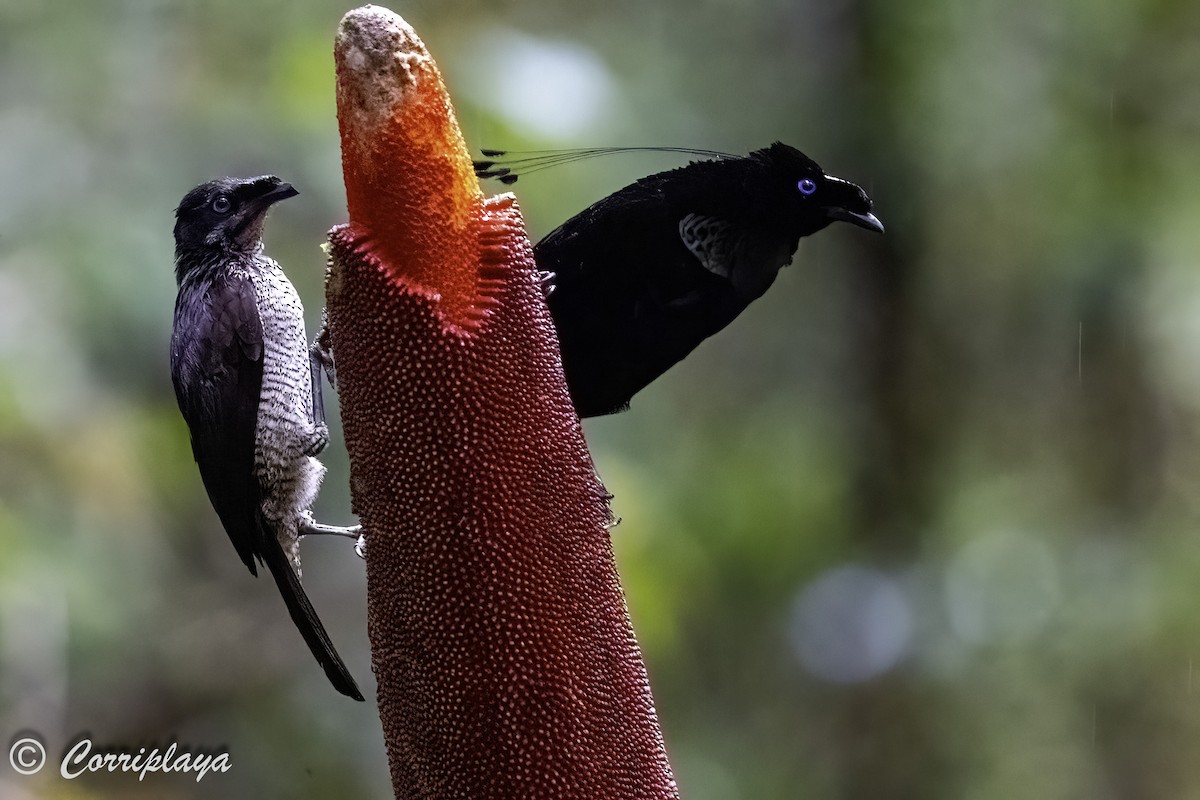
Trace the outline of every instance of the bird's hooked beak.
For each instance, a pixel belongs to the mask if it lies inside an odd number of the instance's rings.
[[[885,229],[883,224],[872,212],[858,213],[839,207],[829,207],[825,209],[828,219],[847,222],[868,230],[883,233]]]
[[[252,203],[264,209],[277,202],[300,194],[290,183],[285,182],[274,176],[266,176],[255,181],[252,185],[256,192],[262,192],[252,197]]]
[[[234,232],[235,241],[239,247],[250,248],[256,247],[261,239],[262,226],[268,209],[277,202],[300,194],[292,185],[274,176],[263,176],[248,183],[242,190],[244,206]]]
[[[866,191],[856,184],[827,174],[824,180],[829,191],[824,209],[827,218],[831,221],[843,221],[874,232],[884,233],[884,224],[871,212],[872,202]]]

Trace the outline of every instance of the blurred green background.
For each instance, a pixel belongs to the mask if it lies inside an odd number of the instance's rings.
[[[766,298],[634,401],[631,412],[584,425],[603,479],[615,496],[615,544],[676,774],[685,800],[804,798],[1200,798],[1200,367],[1200,4],[1186,0],[1023,0],[582,2],[433,0],[392,5],[418,29],[445,72],[472,148],[668,144],[746,152],[781,138],[872,193],[886,237],[839,225],[807,241]],[[332,33],[348,3],[223,0],[0,1],[0,739],[36,730],[52,752],[48,774],[22,778],[0,756],[0,798],[381,798],[391,791],[374,705],[350,703],[330,689],[289,621],[272,582],[248,577],[207,504],[168,381],[167,348],[173,302],[171,212],[186,190],[215,175],[277,173],[303,192],[273,212],[266,239],[317,319],[322,286],[324,230],[345,218],[333,94]],[[65,782],[53,768],[67,741],[86,731],[100,744],[181,743],[230,751],[233,769],[197,783],[189,776],[92,776]],[[344,659],[372,697],[362,564],[341,541],[305,544],[306,584]],[[515,185],[535,240],[595,199],[679,159],[632,154],[536,174]],[[345,456],[336,433],[318,517],[349,523]]]

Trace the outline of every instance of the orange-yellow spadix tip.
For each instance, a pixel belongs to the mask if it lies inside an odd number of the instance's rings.
[[[338,117],[342,143],[344,177],[351,229],[398,280],[440,298],[440,310],[450,321],[460,323],[469,319],[478,300],[478,224],[482,214],[482,196],[444,82],[424,43],[400,16],[379,6],[366,6],[346,13],[339,26],[335,42]]]

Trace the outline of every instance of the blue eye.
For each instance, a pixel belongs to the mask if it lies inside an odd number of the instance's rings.
[[[800,193],[806,196],[811,195],[816,191],[817,187],[816,183],[810,179],[806,178],[800,180],[797,185]]]

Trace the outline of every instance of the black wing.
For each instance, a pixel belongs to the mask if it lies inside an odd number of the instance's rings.
[[[190,431],[193,453],[212,504],[239,555],[252,574],[257,574],[255,557],[262,557],[263,534],[259,519],[263,496],[254,472],[255,436],[263,370],[263,335],[253,286],[245,276],[223,273],[209,283],[182,287],[177,299],[171,350],[172,379],[180,409]]]
[[[282,547],[261,512],[263,492],[255,473],[255,436],[263,369],[263,334],[253,286],[246,277],[224,273],[206,285],[181,289],[177,302],[171,352],[172,378],[179,406],[191,433],[192,448],[209,498],[237,552],[252,574],[257,575],[256,559],[268,565],[293,621],[336,690],[359,701],[364,699],[329,638]]]
[[[757,239],[729,198],[743,191],[744,175],[746,158],[702,163],[647,177],[601,200],[559,227],[534,247],[538,269],[555,273],[554,290],[547,300],[558,331],[566,380],[579,416],[588,417],[625,410],[632,396],[690,353],[702,341],[725,327],[771,284],[779,263],[764,277],[747,278],[747,264],[757,267]]]

